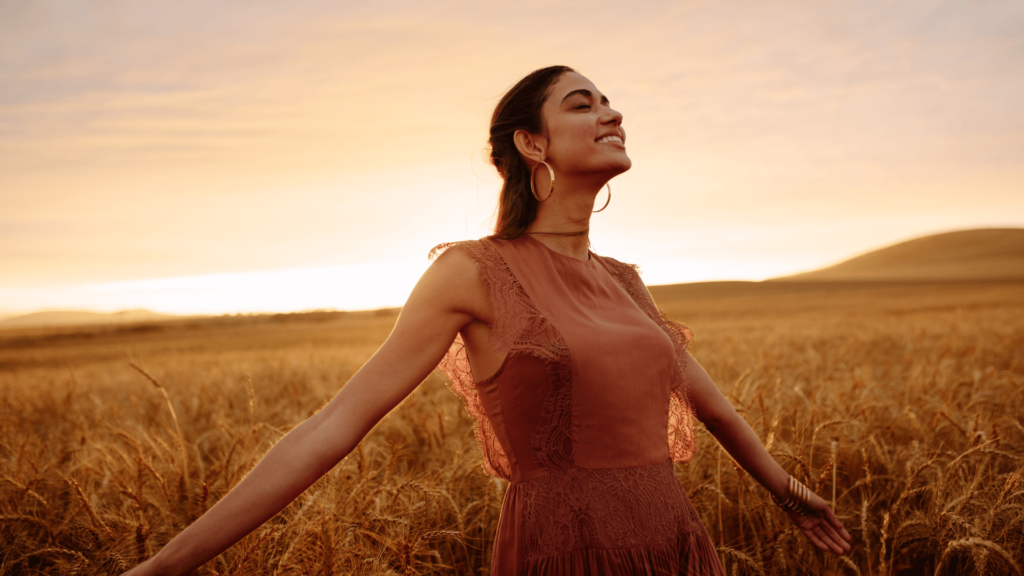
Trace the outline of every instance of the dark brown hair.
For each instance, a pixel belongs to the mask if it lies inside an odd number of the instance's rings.
[[[565,72],[575,72],[572,68],[565,66],[552,66],[536,70],[522,79],[505,94],[497,105],[492,115],[489,140],[491,161],[503,179],[493,237],[510,240],[522,236],[536,217],[538,202],[531,192],[530,181],[530,168],[514,144],[514,133],[521,129],[533,134],[542,133],[544,128],[541,110],[552,86]]]

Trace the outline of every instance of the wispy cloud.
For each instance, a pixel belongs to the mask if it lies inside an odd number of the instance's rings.
[[[981,225],[1024,225],[1023,117],[1018,108],[1024,97],[1024,10],[1018,2],[685,2],[447,3],[193,2],[53,2],[0,3],[0,286],[40,286],[405,259],[437,242],[484,234],[498,180],[482,158],[490,109],[508,86],[531,69],[553,63],[571,64],[592,78],[623,112],[635,169],[615,180],[613,208],[594,223],[595,242],[605,253],[667,262],[659,281],[695,279],[699,260],[709,254],[735,266],[730,277],[757,277],[817,264],[916,233]],[[682,230],[698,232],[712,244],[695,255],[685,245],[655,253],[656,238]],[[773,240],[736,246],[745,229],[774,226]],[[813,243],[797,241],[809,233],[823,234]]]

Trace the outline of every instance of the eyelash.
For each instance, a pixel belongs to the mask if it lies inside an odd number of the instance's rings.
[[[576,105],[575,109],[588,108],[590,108],[589,104],[581,104],[577,106]]]

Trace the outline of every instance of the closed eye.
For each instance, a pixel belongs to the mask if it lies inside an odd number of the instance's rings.
[[[581,104],[575,107],[575,109],[591,108],[590,107],[590,105],[588,104]]]

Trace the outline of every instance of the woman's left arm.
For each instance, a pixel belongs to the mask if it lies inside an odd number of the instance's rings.
[[[786,500],[789,495],[788,481],[790,476],[765,449],[757,435],[719,390],[705,370],[687,351],[685,374],[689,382],[691,400],[696,416],[737,463],[767,489],[782,500]],[[791,518],[817,548],[839,554],[849,551],[852,538],[835,516],[825,500],[812,493],[810,506],[819,516],[800,516],[792,512],[788,513]]]

